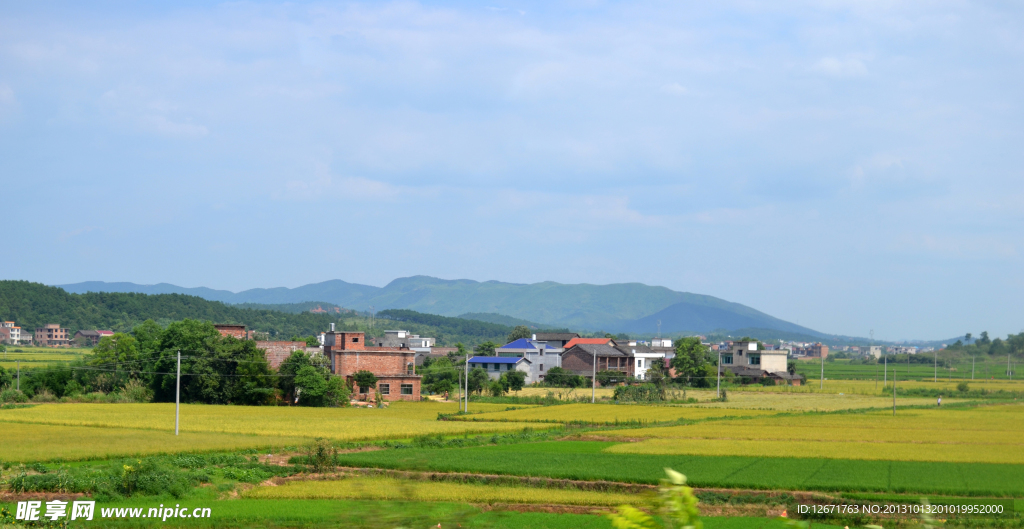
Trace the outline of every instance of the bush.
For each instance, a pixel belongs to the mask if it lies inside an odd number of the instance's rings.
[[[16,389],[8,389],[0,392],[0,402],[9,403],[24,403],[28,401],[27,396],[22,392]]]
[[[58,398],[52,394],[47,388],[40,388],[35,394],[32,398],[32,402],[46,403],[49,402],[56,402]]]
[[[120,393],[126,401],[133,403],[143,403],[150,402],[153,398],[153,392],[144,384],[140,380],[133,378],[120,390]]]
[[[307,464],[312,471],[316,473],[321,473],[333,470],[335,467],[335,458],[337,454],[337,450],[327,438],[316,438],[307,450]]]
[[[970,388],[968,383],[964,381],[957,384],[957,390],[961,392],[968,392]]]
[[[665,400],[665,393],[664,389],[653,384],[650,383],[637,385],[616,387],[613,398],[618,401],[643,402],[655,402]]]

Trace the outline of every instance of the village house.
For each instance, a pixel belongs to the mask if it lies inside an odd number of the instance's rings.
[[[469,369],[480,368],[485,370],[491,379],[496,380],[500,378],[503,373],[515,370],[525,373],[527,384],[538,381],[535,379],[531,379],[532,373],[530,366],[531,362],[527,359],[523,357],[500,357],[478,356],[470,358],[469,363]]]
[[[402,400],[419,401],[421,377],[415,373],[415,360],[416,352],[406,347],[385,347],[366,344],[364,332],[336,332],[332,329],[325,336],[324,353],[329,360],[332,373],[346,378],[349,382],[354,384],[354,374],[363,370],[373,373],[378,379],[376,388],[372,388],[386,400],[391,401]],[[357,388],[358,391],[370,398],[369,388]]]
[[[565,344],[575,338],[579,338],[578,333],[537,333],[532,335],[532,341],[546,342],[549,346],[563,349],[565,348]]]
[[[595,372],[608,371],[622,372],[624,376],[644,380],[654,361],[665,359],[665,353],[654,351],[648,346],[633,340],[618,343],[614,340],[605,338],[579,338],[570,341],[562,355],[562,368],[571,372],[588,378],[593,375],[595,358],[597,363]]]
[[[720,371],[728,370],[738,377],[757,382],[766,377],[773,379],[777,383],[790,383],[794,385],[800,385],[801,378],[797,375],[789,375],[788,370],[788,350],[771,350],[759,349],[757,341],[737,341],[732,344],[727,352],[722,352]]]
[[[107,330],[79,330],[73,336],[72,340],[77,343],[88,346],[96,346],[102,338],[106,336],[113,336],[113,331]]]
[[[0,324],[0,342],[12,344],[19,344],[23,338],[20,327],[15,325],[15,322],[11,321],[5,321]]]
[[[38,345],[48,347],[56,347],[67,346],[70,344],[69,335],[69,330],[65,328],[61,328],[59,324],[48,324],[44,327],[35,329],[34,340]]]
[[[553,343],[522,338],[495,349],[496,354],[500,357],[521,357],[527,359],[530,370],[528,377],[529,383],[542,381],[547,370],[556,367],[561,367],[561,354],[563,350],[560,346],[561,340],[557,340]]]

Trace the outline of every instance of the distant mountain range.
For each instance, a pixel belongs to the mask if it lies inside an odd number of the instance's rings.
[[[503,316],[549,326],[582,330],[652,334],[657,332],[659,319],[663,333],[728,331],[742,329],[766,329],[824,338],[828,335],[771,316],[746,306],[710,296],[689,293],[636,283],[601,285],[554,283],[516,284],[494,281],[446,280],[425,276],[414,276],[395,280],[382,288],[334,280],[292,288],[252,289],[236,293],[202,287],[186,288],[164,283],[153,285],[126,283],[86,282],[59,286],[71,293],[100,292],[135,292],[149,294],[179,293],[227,303],[283,304],[317,301],[357,310],[406,309],[445,316],[477,317],[495,322]]]

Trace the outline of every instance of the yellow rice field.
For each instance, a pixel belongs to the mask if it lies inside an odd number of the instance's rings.
[[[608,506],[637,502],[637,494],[630,494],[542,488],[402,480],[380,477],[361,477],[332,481],[297,481],[278,486],[261,486],[245,492],[243,496],[247,498],[278,499],[362,499],[430,501],[484,503],[529,503]]]
[[[825,380],[823,389],[819,389],[819,381],[815,379],[809,379],[805,386],[737,386],[728,390],[730,395],[740,392],[805,393],[841,393],[880,396],[883,392],[883,382],[881,377],[878,382],[871,380]],[[961,382],[967,382],[971,390],[981,390],[996,391],[1000,390],[1024,392],[1024,381],[994,380],[979,379],[975,380],[940,379],[936,382],[929,380],[897,381],[897,387],[911,389],[938,389],[949,392],[949,397],[953,397],[958,393],[956,387]]]
[[[474,414],[467,417],[468,420],[505,421],[555,421],[561,422],[580,421],[604,423],[627,422],[631,421],[658,422],[674,421],[680,419],[701,419],[723,417],[745,417],[767,415],[777,413],[769,410],[706,408],[678,406],[662,406],[595,404],[565,404],[563,405]]]
[[[738,391],[728,390],[728,402],[708,402],[716,396],[714,390],[688,391],[689,395],[702,401],[694,406],[714,408],[753,409],[768,409],[780,411],[834,411],[850,409],[879,408],[892,407],[892,397],[845,393],[819,393],[772,391]],[[935,405],[935,399],[925,397],[901,398],[896,399],[899,406]],[[944,398],[944,402],[951,404],[963,399]]]
[[[337,440],[351,441],[406,438],[426,434],[459,435],[463,434],[514,431],[538,425],[525,423],[468,423],[436,420],[439,412],[452,413],[458,410],[458,403],[414,402],[396,402],[386,409],[220,406],[206,405],[181,405],[180,431],[299,437],[325,437]],[[44,404],[26,408],[0,410],[0,427],[9,422],[171,431],[174,427],[174,404]],[[506,405],[478,404],[476,408],[505,409]]]
[[[266,448],[309,444],[309,439],[296,437],[257,436],[233,434],[183,432],[177,437],[168,431],[45,425],[41,424],[0,423],[0,460],[20,462],[57,459],[76,460],[151,454]]]
[[[1024,463],[1024,405],[1001,405],[976,408],[911,410],[898,410],[896,418],[889,412],[874,411],[861,414],[807,415],[710,422],[684,426],[636,429],[606,432],[601,435],[648,439],[640,442],[613,446],[606,451],[616,453],[730,455],[736,454],[779,457],[809,457],[883,460]]]

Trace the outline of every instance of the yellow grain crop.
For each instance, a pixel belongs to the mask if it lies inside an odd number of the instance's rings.
[[[242,495],[247,498],[300,499],[356,499],[434,501],[469,503],[540,503],[545,504],[606,506],[637,502],[638,496],[634,494],[583,491],[577,490],[435,482],[426,482],[377,477],[363,477],[332,481],[297,481],[278,486],[263,486],[251,489]]]
[[[659,422],[672,421],[680,419],[703,419],[711,417],[747,417],[777,413],[772,411],[743,409],[739,410],[676,406],[669,406],[594,404],[567,404],[555,406],[468,415],[468,419],[522,421],[556,421],[560,422],[583,421],[602,423],[626,422],[631,421]]]
[[[256,436],[234,434],[182,432],[177,438],[172,432],[153,430],[138,430],[118,428],[102,428],[13,423],[0,423],[0,460],[21,462],[62,458],[68,460],[75,460],[163,453],[194,452],[292,446],[308,444],[309,439],[296,437]]]
[[[896,418],[887,412],[841,415],[807,415],[712,422],[686,426],[636,429],[604,433],[610,436],[647,437],[652,439],[641,442],[610,447],[607,451],[617,453],[779,456],[886,460],[1024,463],[1024,405],[1005,405],[978,408],[913,410],[898,411]]]
[[[407,438],[424,434],[458,435],[463,434],[514,431],[539,425],[522,423],[468,423],[436,420],[439,412],[450,413],[457,411],[458,403],[410,402],[397,402],[385,409],[219,406],[207,405],[182,405],[180,424],[183,432],[208,432],[279,436],[324,437],[346,441]],[[139,429],[174,430],[174,404],[83,404],[47,404],[26,408],[0,410],[0,422],[25,422],[29,423]],[[476,405],[478,409],[486,406],[503,410],[506,405]]]

